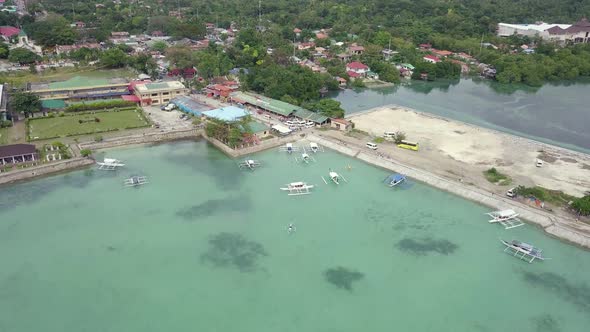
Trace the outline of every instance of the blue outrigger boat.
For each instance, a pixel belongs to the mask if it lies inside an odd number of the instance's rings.
[[[398,185],[406,180],[406,178],[404,175],[397,173],[396,173],[387,177],[384,181],[389,187],[393,187]]]

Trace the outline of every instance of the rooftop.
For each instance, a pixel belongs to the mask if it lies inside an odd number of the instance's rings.
[[[170,81],[168,82],[151,83],[141,84],[137,84],[135,88],[136,88],[137,91],[142,92],[150,92],[160,90],[183,89],[186,87],[180,82],[176,81]]]
[[[8,145],[0,146],[0,158],[4,158],[8,157],[24,155],[29,154],[36,153],[36,150],[35,145],[29,144],[15,144],[11,145]]]
[[[297,110],[302,109],[301,107],[277,100],[260,95],[251,93],[243,92],[237,92],[231,93],[233,98],[252,105],[258,106],[258,107],[271,112],[285,116],[289,116]]]
[[[329,118],[319,113],[310,111],[305,109],[300,109],[296,111],[295,111],[293,115],[299,118],[311,121],[317,124],[321,124],[327,121],[328,119]]]
[[[269,126],[259,122],[255,121],[251,121],[246,124],[248,126],[252,133],[257,133],[269,130]]]
[[[241,118],[251,114],[247,110],[234,106],[230,106],[211,110],[202,112],[206,117],[212,118],[223,121],[230,122],[238,120]]]
[[[80,76],[76,76],[68,80],[59,82],[41,83],[35,83],[31,84],[31,91],[50,90],[69,90],[81,88],[87,88],[107,86],[114,85],[119,85],[119,86],[127,84],[127,80],[120,78],[105,79],[103,78],[92,78]]]

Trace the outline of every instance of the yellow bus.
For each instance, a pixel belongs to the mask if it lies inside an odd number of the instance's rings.
[[[415,151],[418,151],[419,147],[419,144],[417,143],[403,140],[398,144],[397,145],[398,147]]]

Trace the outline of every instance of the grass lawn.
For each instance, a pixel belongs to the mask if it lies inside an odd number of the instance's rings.
[[[8,144],[9,142],[9,134],[10,136],[9,128],[0,128],[0,145]]]
[[[26,83],[31,82],[60,81],[67,80],[76,76],[83,76],[93,78],[132,78],[138,75],[129,70],[125,69],[113,69],[109,70],[92,67],[75,68],[71,67],[63,67],[65,68],[47,69],[40,73],[33,74],[26,70],[14,72],[0,73],[0,80],[9,83],[15,87],[24,87]]]
[[[124,110],[116,111],[95,112],[94,114],[87,112],[80,114],[66,114],[66,116],[49,118],[49,117],[30,120],[28,124],[30,140],[38,140],[96,133],[149,126],[149,122],[145,118],[141,111],[133,109],[128,109]],[[93,121],[97,117],[101,122]],[[80,124],[79,120],[86,121]]]

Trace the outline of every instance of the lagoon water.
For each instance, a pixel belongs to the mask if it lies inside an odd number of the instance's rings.
[[[341,91],[335,97],[349,114],[384,105],[395,104],[502,131],[565,147],[590,154],[590,108],[590,82],[581,81],[561,84],[546,84],[540,88],[532,88],[524,86],[515,87],[481,79],[463,79],[451,82],[445,81],[430,82],[412,81],[406,85],[385,88]]]
[[[127,167],[114,173],[86,169],[0,189],[0,332],[59,331],[261,331],[585,331],[590,323],[590,253],[545,236],[541,231],[529,225],[508,231],[487,223],[484,207],[418,183],[392,189],[382,183],[388,172],[329,151],[316,155],[317,162],[306,166],[275,150],[253,155],[265,165],[254,172],[237,170],[236,162],[203,141],[109,150],[108,156],[125,160]],[[505,254],[498,238],[526,240],[542,248],[553,260],[529,264]],[[282,185],[299,179],[318,185],[313,195],[290,197],[277,189]],[[133,174],[147,175],[151,183],[140,188],[122,188],[123,178]],[[350,181],[338,186],[322,182],[330,167],[342,174]],[[297,232],[288,235],[287,224],[295,223]]]

